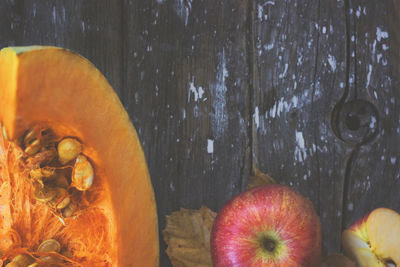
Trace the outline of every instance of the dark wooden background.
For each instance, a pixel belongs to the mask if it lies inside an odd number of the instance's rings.
[[[9,0],[0,2],[0,47],[37,44],[62,46],[74,50],[91,60],[106,76],[119,95],[138,132],[146,154],[158,205],[160,230],[165,227],[165,216],[181,207],[197,209],[204,204],[216,211],[230,198],[245,188],[254,164],[277,180],[293,187],[312,200],[321,218],[323,230],[323,250],[325,254],[340,251],[340,235],[342,230],[365,213],[378,206],[386,206],[400,211],[400,77],[400,5],[398,1],[340,0],[317,1],[307,0],[124,0],[117,1],[93,0],[85,1],[67,0]],[[161,266],[171,266],[164,251],[165,245],[161,238]]]

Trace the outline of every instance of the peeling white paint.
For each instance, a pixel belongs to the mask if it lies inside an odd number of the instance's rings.
[[[33,15],[33,17],[36,17],[36,11],[37,11],[36,7],[36,3],[33,3],[32,11]]]
[[[212,139],[208,139],[207,142],[207,152],[210,154],[214,153],[214,140]]]
[[[194,80],[193,78],[192,82],[189,82],[188,95],[188,101],[189,103],[191,99],[191,95],[195,96],[194,97],[194,101],[197,102],[203,98],[204,92],[205,92],[203,87],[199,86],[197,88],[194,84]]]
[[[376,40],[374,40],[372,50],[372,55],[375,55],[376,47]]]
[[[175,9],[176,13],[181,19],[184,23],[185,26],[187,26],[188,22],[189,15],[192,8],[192,1],[194,0],[175,0]]]
[[[173,183],[174,182],[170,182],[170,186],[169,186],[171,191],[174,192],[175,191],[175,187]]]
[[[226,79],[229,74],[226,65],[225,51],[224,50],[218,55],[219,61],[217,68],[216,82],[214,85],[214,94],[212,98],[212,104],[214,112],[213,117],[213,121],[212,125],[214,134],[217,138],[223,136],[228,125],[228,117],[226,109],[226,91],[227,93]]]
[[[307,157],[307,155],[305,147],[305,143],[303,135],[304,134],[300,131],[295,130],[296,145],[294,153],[294,157],[296,161],[300,161],[300,162],[304,161]]]
[[[261,20],[263,19],[263,7],[260,3],[257,8],[258,14],[258,19]]]
[[[254,120],[254,121],[256,128],[259,128],[259,123],[260,119],[259,114],[259,110],[258,106],[256,106],[255,111],[253,116]]]
[[[298,103],[298,98],[295,94],[292,98],[291,102],[293,107],[297,107]]]
[[[369,63],[367,77],[366,88],[368,88],[370,83],[370,81],[372,70],[372,65],[370,64]]]
[[[372,129],[374,129],[377,122],[377,121],[376,117],[372,116],[371,119],[371,123],[370,121],[369,127]]]
[[[383,39],[387,39],[389,37],[388,32],[384,31],[382,31],[380,27],[377,27],[376,32],[376,38],[378,41],[379,42]]]
[[[294,108],[300,108],[304,105],[310,103],[311,99],[308,98],[309,93],[306,89],[300,97],[295,95],[289,100],[285,100],[285,98],[281,98],[277,101],[274,104],[270,109],[266,111],[265,115],[265,119],[279,117],[284,113],[289,112]],[[321,96],[316,94],[314,100],[316,100]]]
[[[297,66],[300,66],[303,62],[303,56],[301,53],[298,57],[297,62]]]
[[[267,20],[268,16],[263,14],[264,12],[264,6],[271,5],[275,5],[275,2],[273,1],[267,1],[265,2],[257,5],[257,16],[260,21],[265,20]]]
[[[57,16],[56,12],[56,8],[57,7],[53,6],[52,14],[52,18],[54,25],[56,22]]]
[[[282,78],[286,76],[288,68],[288,63],[285,63],[285,65],[283,73],[279,75],[279,78]]]
[[[377,54],[377,63],[379,63],[382,57],[382,54]]]
[[[352,211],[354,209],[354,205],[351,201],[348,205],[347,209],[350,211]]]
[[[334,56],[330,54],[328,56],[328,62],[333,72],[334,71],[336,70],[336,60]]]
[[[266,44],[263,46],[264,50],[268,51],[273,49],[274,47],[274,43],[269,43],[271,44]]]
[[[384,111],[386,115],[389,115],[389,108],[387,107],[385,107]]]
[[[358,7],[355,14],[356,14],[357,18],[360,18],[361,14],[361,10],[362,11],[360,6],[358,6]]]

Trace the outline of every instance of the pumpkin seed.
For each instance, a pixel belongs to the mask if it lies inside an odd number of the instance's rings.
[[[59,160],[62,165],[64,165],[72,160],[76,159],[81,152],[82,148],[82,147],[81,143],[77,140],[73,138],[66,138],[59,142],[57,148]]]
[[[40,244],[37,251],[40,252],[53,252],[60,253],[61,249],[61,245],[60,244],[57,240],[53,239],[47,239]],[[53,256],[42,256],[40,259],[44,262],[49,263],[54,263],[59,262],[62,260]]]
[[[63,262],[63,260],[61,258],[53,256],[43,256],[39,258],[44,262],[47,263],[47,264],[43,266],[49,266],[48,264],[50,264],[50,266],[54,266],[53,264],[55,264]],[[60,265],[55,265],[58,266]]]
[[[35,262],[34,258],[26,254],[20,254],[16,256],[12,259],[12,262],[17,263],[17,265],[23,267],[27,266]]]
[[[11,262],[6,265],[4,266],[7,267],[21,267],[21,265],[16,262]]]
[[[38,267],[39,265],[40,264],[36,262],[32,264],[26,267]]]
[[[71,200],[66,189],[59,187],[57,188],[55,188],[56,194],[56,195],[52,200],[48,202],[49,206],[54,207],[60,210],[68,206],[71,201]]]
[[[26,146],[27,146],[31,144],[36,140],[39,140],[37,139],[37,135],[36,131],[35,131],[31,129],[32,130],[28,130],[24,136],[23,140],[23,144]]]
[[[71,200],[70,197],[65,197],[61,202],[57,204],[56,208],[59,210],[63,209],[70,204]]]
[[[38,185],[35,189],[34,195],[35,199],[41,202],[46,203],[50,201],[56,197],[57,193],[55,189],[45,186],[43,188],[39,186]]]
[[[72,216],[74,212],[75,212],[77,208],[76,203],[75,205],[72,201],[68,206],[63,209],[62,212],[63,217],[67,218],[68,217]]]
[[[33,143],[27,146],[26,147],[24,151],[27,154],[31,156],[32,156],[38,152],[39,152],[40,148],[40,141],[37,139],[36,139],[32,142]]]
[[[55,168],[49,167],[45,167],[43,168],[32,169],[30,172],[30,174],[31,178],[35,179],[48,178],[52,177],[55,173]]]
[[[60,244],[57,240],[53,239],[48,239],[44,241],[39,245],[39,246],[37,250],[39,252],[55,252],[59,253],[61,249],[61,245]]]
[[[74,167],[73,166],[71,181],[72,179],[72,186],[76,187],[79,191],[84,191],[88,190],[91,186],[93,182],[94,175],[94,171],[92,166],[88,159],[84,156],[83,155],[79,155],[76,159]]]

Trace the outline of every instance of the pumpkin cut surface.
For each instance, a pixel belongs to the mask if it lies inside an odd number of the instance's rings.
[[[102,74],[87,60],[71,51],[54,47],[28,47],[24,48],[5,48],[0,51],[0,232],[0,258],[5,266],[15,266],[14,259],[27,258],[34,261],[37,266],[43,265],[46,259],[56,266],[158,266],[159,253],[157,215],[154,194],[145,159],[137,134],[117,96]],[[43,244],[57,244],[57,251],[42,251]]]

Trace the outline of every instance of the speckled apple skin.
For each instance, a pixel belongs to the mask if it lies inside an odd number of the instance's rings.
[[[320,221],[311,202],[289,187],[281,185],[266,185],[243,192],[232,199],[221,209],[217,216],[212,229],[211,238],[211,246],[213,263],[215,267],[313,267],[319,266],[321,254],[321,232]],[[255,241],[260,233],[271,230],[276,231],[285,242],[286,250],[273,259],[265,255],[261,255],[258,248],[260,244]]]

